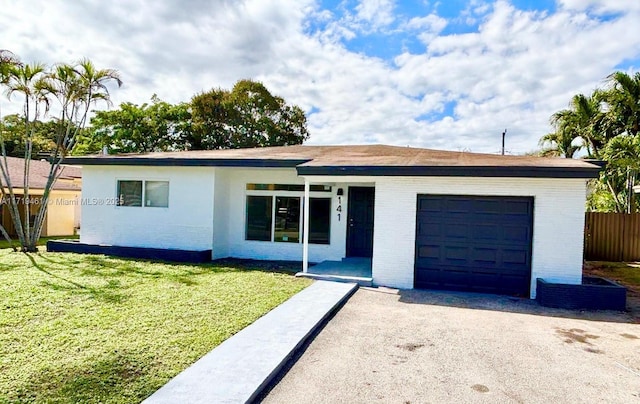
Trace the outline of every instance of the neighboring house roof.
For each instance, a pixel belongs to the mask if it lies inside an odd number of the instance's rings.
[[[87,165],[158,166],[208,166],[231,167],[295,167],[299,175],[351,175],[374,176],[459,176],[514,177],[597,178],[600,167],[582,160],[561,158],[548,158],[529,156],[507,156],[464,152],[444,151],[420,148],[377,145],[327,146],[300,146],[291,146],[220,150],[169,152],[139,154],[101,155],[69,158],[65,160],[68,164]]]
[[[63,165],[60,176],[52,188],[58,190],[80,190],[81,168],[67,165]],[[48,161],[31,160],[30,164],[29,185],[30,189],[43,189],[45,188],[51,165]],[[13,157],[7,157],[7,162],[9,170],[9,174],[13,187],[17,190],[23,188],[24,176],[24,159]],[[6,186],[4,179],[0,174],[0,183]]]

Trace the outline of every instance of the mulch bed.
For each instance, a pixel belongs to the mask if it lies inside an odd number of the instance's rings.
[[[583,268],[583,276],[593,276],[605,278],[616,282],[627,288],[627,308],[630,314],[640,320],[640,285],[633,285],[624,282],[624,280],[618,278],[607,269],[611,266],[603,262],[597,262],[585,261]]]

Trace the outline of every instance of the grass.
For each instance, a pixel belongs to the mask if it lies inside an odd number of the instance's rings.
[[[40,246],[44,246],[48,240],[65,239],[77,239],[80,237],[77,235],[73,235],[69,236],[60,236],[42,237],[39,239],[37,245]],[[9,243],[5,238],[0,238],[0,249],[11,248]],[[13,245],[19,248],[20,245],[19,240],[15,239],[13,241]]]
[[[0,249],[0,402],[41,402],[124,403],[139,402],[214,347],[308,285],[310,281],[271,271],[246,270],[217,264],[197,265],[181,265],[110,258],[105,256],[52,253],[26,254]]]
[[[585,272],[593,275],[600,276],[616,281],[631,289],[640,293],[640,265],[634,263],[602,262],[593,261],[585,263]]]
[[[627,288],[627,310],[640,324],[640,263],[607,262],[591,261],[586,261],[583,270],[584,275],[594,276],[606,278],[614,281]]]

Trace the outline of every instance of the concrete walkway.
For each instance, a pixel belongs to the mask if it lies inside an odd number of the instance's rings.
[[[318,326],[347,300],[357,288],[357,284],[317,281],[221,344],[174,378],[143,402],[147,404],[166,403],[243,403],[253,400],[277,374],[297,348],[302,345]]]

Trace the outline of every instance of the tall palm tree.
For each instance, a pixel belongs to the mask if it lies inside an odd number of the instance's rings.
[[[33,63],[29,64],[15,65],[8,68],[4,82],[6,89],[5,93],[9,99],[16,94],[22,95],[23,101],[25,152],[22,191],[22,196],[24,203],[24,218],[20,220],[18,205],[9,174],[4,147],[4,142],[2,142],[2,150],[4,158],[0,166],[0,170],[9,192],[10,199],[10,213],[23,249],[31,243],[31,210],[29,204],[30,200],[29,179],[33,132],[33,123],[49,111],[50,97],[52,89],[46,78],[46,66],[40,63]]]
[[[60,103],[61,113],[58,126],[59,131],[56,135],[56,147],[51,158],[51,167],[42,197],[42,206],[47,207],[51,188],[61,173],[61,166],[63,157],[71,151],[81,130],[85,128],[90,107],[99,101],[103,101],[111,105],[108,83],[115,81],[119,88],[122,84],[119,72],[112,69],[97,69],[89,59],[84,59],[75,64],[62,64],[55,66],[48,76],[48,81],[56,98]],[[46,210],[41,208],[36,215],[31,240],[39,240]],[[35,250],[35,241],[33,246]]]
[[[62,158],[72,149],[77,135],[86,125],[90,107],[98,101],[110,102],[108,83],[114,80],[119,87],[122,83],[118,71],[110,69],[97,69],[90,60],[85,59],[73,65],[63,64],[55,66],[49,71],[44,65],[36,63],[29,64],[3,63],[2,78],[6,94],[9,99],[18,94],[22,96],[25,127],[25,159],[23,193],[24,201],[29,201],[29,168],[31,156],[31,141],[33,134],[33,123],[49,111],[50,102],[57,100],[60,104],[60,116],[56,129],[56,148],[50,159],[51,166],[40,204],[32,225],[29,206],[25,205],[25,216],[21,219],[8,170],[4,142],[0,142],[4,159],[0,163],[2,179],[10,194],[10,213],[23,251],[37,251],[36,244],[41,234],[51,189],[61,173]],[[1,52],[0,56],[8,60],[9,55]]]
[[[625,132],[633,136],[637,135],[640,131],[640,72],[637,72],[633,75],[618,71],[608,76],[609,90],[604,93],[604,98],[609,106],[609,116],[616,126],[618,130],[617,134]]]
[[[19,59],[15,54],[8,50],[0,49],[0,86],[6,85],[8,81],[10,72],[14,67],[22,65]],[[3,175],[0,181],[0,196],[4,199],[6,199],[5,186],[6,181]],[[0,232],[5,239],[8,240],[9,244],[13,247],[11,240],[4,226],[0,222]],[[3,156],[6,155],[4,148],[4,141],[2,129],[0,126],[0,142],[2,145],[2,152]],[[12,216],[18,214],[9,206],[10,215]],[[0,110],[0,119],[2,119],[1,108]]]
[[[570,133],[574,138],[579,137],[584,140],[589,155],[594,156],[598,156],[602,148],[606,143],[605,135],[601,131],[604,115],[601,108],[601,96],[599,91],[595,91],[590,97],[583,94],[578,94],[573,97],[569,105],[569,109],[562,110],[554,114],[551,119],[552,124],[566,132]]]

